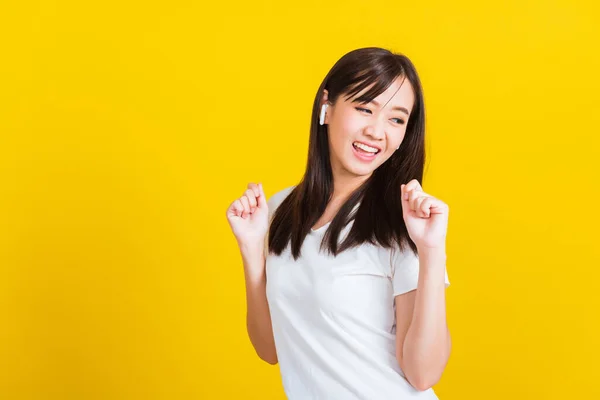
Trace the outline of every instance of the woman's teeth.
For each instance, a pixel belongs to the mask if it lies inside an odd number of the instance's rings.
[[[355,142],[354,141],[353,146],[359,150],[372,154],[375,154],[379,152],[379,150],[375,148],[371,147],[361,143]]]

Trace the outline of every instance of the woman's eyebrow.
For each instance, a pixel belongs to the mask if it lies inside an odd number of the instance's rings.
[[[392,108],[392,110],[396,110],[404,112],[407,115],[409,115],[409,113],[407,109],[403,107],[399,106],[396,106]],[[373,100],[370,102],[377,106],[381,106],[380,105],[376,100]]]

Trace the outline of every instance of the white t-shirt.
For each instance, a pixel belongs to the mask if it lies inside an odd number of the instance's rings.
[[[417,288],[419,263],[411,251],[405,253],[367,244],[344,251],[336,257],[319,250],[320,243],[329,223],[316,230],[311,230],[301,249],[301,257],[294,261],[288,246],[280,256],[268,255],[266,259],[267,295],[277,353],[284,391],[290,400],[321,399],[333,400],[438,399],[432,388],[419,392],[406,380],[395,355],[395,313],[394,296]],[[295,187],[291,186],[276,193],[268,200],[270,220],[276,208]],[[343,241],[351,226],[352,222],[342,230],[339,241]],[[450,284],[446,271],[446,287]]]

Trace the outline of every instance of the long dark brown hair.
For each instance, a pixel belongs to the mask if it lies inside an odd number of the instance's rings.
[[[276,209],[269,228],[268,241],[269,252],[280,255],[291,240],[291,253],[296,260],[299,256],[302,244],[314,225],[323,214],[333,193],[333,176],[331,168],[327,125],[319,125],[318,120],[323,92],[327,88],[329,100],[333,105],[341,94],[350,99],[369,86],[374,85],[363,94],[351,101],[366,104],[381,94],[399,77],[408,79],[414,91],[414,104],[407,124],[405,136],[399,148],[359,187],[349,196],[329,225],[321,243],[334,256],[345,250],[366,242],[392,249],[395,243],[402,251],[408,246],[417,255],[416,246],[409,237],[402,214],[400,185],[415,179],[422,182],[425,159],[425,113],[421,82],[413,64],[405,55],[374,47],[355,49],[338,60],[325,77],[317,91],[312,109],[307,166],[302,180],[290,193]],[[342,244],[338,243],[342,229],[354,219],[353,224]]]

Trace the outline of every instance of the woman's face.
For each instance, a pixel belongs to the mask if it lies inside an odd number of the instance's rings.
[[[334,176],[347,175],[347,174],[360,176],[369,175],[389,158],[401,143],[404,138],[407,124],[414,101],[413,89],[408,79],[399,76],[389,88],[368,104],[363,105],[345,99],[341,94],[334,105],[330,104],[326,111],[325,122],[328,126],[328,136],[331,164]],[[325,90],[321,106],[327,101],[327,90]]]

